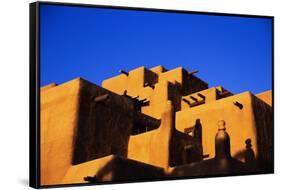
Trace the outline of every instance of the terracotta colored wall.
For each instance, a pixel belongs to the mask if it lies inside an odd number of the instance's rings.
[[[128,152],[128,158],[155,165],[160,167],[167,168],[169,165],[170,156],[169,153],[169,149],[171,141],[172,133],[174,129],[174,122],[172,116],[172,112],[173,108],[171,102],[165,104],[165,111],[162,115],[161,120],[161,124],[159,128],[153,131],[139,135],[131,136],[129,141]]]
[[[129,137],[133,123],[132,117],[130,113],[133,108],[133,103],[124,97],[119,96],[97,86],[79,78],[41,92],[41,184],[56,184],[60,183],[68,168],[73,164],[78,164],[90,160],[113,154],[126,156]],[[110,94],[110,99],[106,102],[95,104],[93,98],[106,93]]]
[[[203,155],[209,154],[209,158],[214,157],[214,138],[217,131],[217,122],[225,119],[227,131],[231,140],[231,153],[235,158],[245,161],[246,140],[251,141],[251,148],[259,161],[258,165],[264,169],[272,168],[273,142],[272,112],[271,103],[271,91],[257,95],[259,98],[247,92],[231,96],[233,94],[218,95],[224,91],[220,86],[207,89],[208,85],[182,68],[178,68],[168,71],[164,67],[159,66],[148,70],[144,66],[130,71],[128,76],[122,74],[104,81],[103,88],[79,78],[60,85],[51,84],[41,88],[41,154],[41,181],[43,185],[52,184],[84,182],[82,176],[97,174],[101,168],[116,167],[116,163],[126,164],[125,158],[137,160],[130,163],[144,162],[135,168],[154,174],[155,168],[147,167],[144,163],[163,168],[167,171],[171,167],[188,163],[186,147],[195,147],[197,161],[201,159],[201,144],[193,137],[184,133],[186,128],[193,128],[198,120],[202,128]],[[151,126],[153,130],[135,135],[130,135],[137,122],[148,123],[159,123],[157,119],[161,119],[161,126],[155,130],[155,125]],[[126,91],[132,97],[139,96],[139,99],[147,99],[149,104],[141,108],[141,112],[135,113],[133,101],[121,95]],[[206,96],[203,104],[191,107],[181,99],[184,98],[193,103],[192,95],[201,102],[202,98],[199,94]],[[109,98],[100,102],[94,102],[95,98],[108,93]],[[116,175],[123,170],[119,168],[114,178],[110,175],[108,179],[118,179]],[[122,161],[111,154],[122,156]],[[149,83],[152,87],[144,87],[145,83]],[[235,101],[242,107],[236,106]],[[150,118],[141,114],[148,114]]]
[[[40,88],[41,93],[42,92],[46,90],[50,90],[49,89],[54,87],[58,85],[54,83],[50,83],[50,84],[44,86]]]
[[[142,113],[149,115],[158,119],[160,119],[162,113],[165,109],[166,104],[168,100],[172,100],[173,105],[175,110],[179,110],[180,108],[180,92],[176,86],[177,85],[175,85],[168,81],[163,81],[156,84],[152,94],[149,97],[149,106],[142,107]]]
[[[260,103],[256,97],[248,92],[240,94],[221,99],[216,101],[201,105],[188,109],[183,110],[176,113],[176,126],[178,130],[182,131],[190,126],[194,126],[196,119],[200,119],[202,125],[203,133],[202,137],[203,141],[203,150],[204,154],[210,154],[209,158],[214,157],[214,138],[217,131],[217,122],[220,120],[226,120],[226,125],[227,131],[230,136],[231,140],[231,153],[234,157],[246,148],[245,140],[251,139],[252,148],[255,153],[256,157],[263,153],[259,150],[257,141],[258,137],[257,128],[262,130],[266,127],[272,127],[269,122],[260,126],[259,117],[264,118],[269,115],[263,115],[255,111]],[[243,105],[242,109],[239,108],[232,103],[237,101]],[[244,161],[244,158],[240,156],[236,156],[242,161]],[[270,137],[262,141],[266,142],[270,141]],[[265,107],[266,110],[270,109],[269,107]]]
[[[201,91],[184,96],[182,96],[181,101],[181,110],[188,109],[191,107],[188,103],[183,100],[187,100],[190,104],[193,104],[197,102],[190,97],[193,97],[197,99],[197,101],[205,101],[203,102],[207,103],[218,100],[217,99],[217,89],[214,87]],[[198,94],[204,95],[205,99],[199,96]]]
[[[257,143],[259,155],[259,159],[258,162],[259,166],[262,171],[273,171],[273,151],[274,153],[273,144],[274,144],[273,140],[274,136],[273,131],[273,118],[272,107],[267,104],[254,96],[253,100],[253,104],[257,134]]]
[[[165,105],[165,110],[161,116],[161,124],[159,128],[155,130],[130,137],[128,149],[128,158],[140,161],[146,163],[154,165],[160,167],[167,168],[171,166],[180,165],[185,163],[185,146],[191,145],[195,145],[195,140],[188,135],[180,132],[176,130],[175,125],[175,118],[173,106],[171,101],[167,101]],[[201,155],[194,155],[197,156],[199,161]]]
[[[185,93],[182,94],[185,95],[200,91],[204,90],[208,88],[208,84],[197,77],[193,75],[189,75],[188,77],[188,81],[187,88]]]
[[[142,112],[158,119],[160,118],[167,100],[172,100],[175,111],[181,110],[181,98],[182,94],[186,94],[191,93],[205,89],[208,87],[208,84],[202,81],[196,77],[192,75],[188,75],[188,72],[184,69],[180,67],[172,70],[167,71],[164,67],[158,66],[149,70],[144,67],[140,67],[129,72],[128,71],[129,75],[122,74],[112,78],[107,79],[103,81],[102,86],[103,87],[116,93],[122,95],[126,89],[128,95],[134,97],[139,96],[139,99],[143,99],[145,98],[149,101],[149,105],[142,108]],[[155,88],[148,87],[144,87],[144,83],[149,83]]]
[[[113,154],[126,156],[127,152],[127,147],[129,136],[132,130],[133,120],[129,113],[133,111],[133,105],[131,101],[124,97],[112,93],[102,88],[88,82],[84,81],[82,85],[79,112],[79,120],[76,139],[74,147],[73,164],[77,164],[94,159]],[[95,103],[94,98],[104,94],[109,94],[109,99],[103,102]]]
[[[257,94],[256,95],[257,97],[262,100],[269,105],[272,106],[272,90],[270,90]]]
[[[153,90],[149,87],[144,87],[144,84],[147,82],[151,84],[155,84],[158,80],[158,75],[149,70],[144,67],[140,67],[128,72],[129,75],[127,76],[124,74],[120,74],[114,77],[107,79],[102,82],[102,87],[116,93],[121,95],[123,94],[125,90],[127,90],[127,94],[134,97],[139,95],[141,99],[146,98],[150,95]]]
[[[151,71],[157,74],[159,74],[167,71],[168,70],[164,67],[160,65],[158,66],[156,66],[150,69]]]
[[[53,184],[57,184],[61,183],[60,179],[64,176],[67,170],[71,166],[72,160],[72,152],[74,143],[73,141],[75,134],[75,130],[77,126],[78,120],[79,101],[80,93],[81,81],[77,79],[67,83],[45,90],[41,93],[40,132],[40,142],[41,150],[40,154],[41,174],[41,185]]]

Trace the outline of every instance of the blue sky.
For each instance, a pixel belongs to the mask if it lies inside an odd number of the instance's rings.
[[[59,84],[75,78],[80,77],[99,85],[105,79],[117,75],[119,68],[128,71],[140,66],[153,67],[161,64],[169,70],[180,66],[190,70],[199,70],[197,76],[208,83],[210,87],[220,85],[236,94],[245,91],[257,93],[271,89],[272,83],[272,20],[268,18],[254,18],[192,14],[137,11],[133,10],[125,10],[47,5],[41,5],[40,10],[40,62],[41,86],[54,82]]]

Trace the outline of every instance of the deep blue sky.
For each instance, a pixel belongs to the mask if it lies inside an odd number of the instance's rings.
[[[199,70],[197,76],[209,83],[209,87],[220,85],[235,93],[246,91],[257,93],[271,89],[272,81],[272,20],[267,18],[252,18],[208,15],[171,13],[105,9],[98,8],[74,7],[47,5],[40,5],[40,53],[41,75],[41,86],[54,82],[59,84],[77,77],[81,77],[92,82],[100,85],[104,79],[117,75],[120,68],[128,71],[140,66],[153,67],[161,64],[168,69],[172,69],[181,66],[189,70]]]

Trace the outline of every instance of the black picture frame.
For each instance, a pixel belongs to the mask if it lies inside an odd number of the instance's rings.
[[[73,186],[84,186],[93,185],[91,183],[87,184],[81,183],[83,184],[45,185],[41,185],[40,182],[40,5],[55,5],[73,7],[71,6],[77,7],[100,8],[124,10],[133,10],[157,12],[185,13],[192,14],[212,15],[223,16],[241,17],[254,18],[267,18],[272,19],[272,95],[273,127],[273,135],[274,133],[274,17],[272,16],[257,15],[237,14],[228,13],[206,12],[195,11],[179,10],[161,9],[151,8],[131,7],[119,6],[99,5],[71,3],[47,2],[42,2],[38,1],[30,4],[29,7],[30,14],[29,25],[29,45],[30,43],[29,52],[29,57],[30,63],[29,68],[30,72],[29,81],[29,121],[30,125],[29,130],[29,185],[34,188],[68,187]],[[169,180],[184,179],[191,179],[194,177],[175,177],[177,178],[162,179],[152,178],[154,179],[142,180],[138,181],[137,182]],[[125,181],[123,182],[116,182],[98,183],[94,184],[94,185],[101,184],[105,184],[126,183],[135,182],[137,181]],[[219,176],[203,176],[199,178],[212,177],[221,177]],[[274,137],[272,141],[273,146],[274,144]],[[235,176],[234,174],[229,176]]]

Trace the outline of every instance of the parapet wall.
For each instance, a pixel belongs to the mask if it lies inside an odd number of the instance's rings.
[[[158,119],[161,117],[161,113],[164,111],[164,107],[167,101],[170,100],[172,101],[175,111],[181,110],[181,97],[189,94],[204,90],[208,88],[208,84],[203,81],[192,74],[190,75],[188,71],[181,67],[170,70],[165,69],[163,66],[159,66],[149,69],[144,67],[140,67],[128,72],[124,72],[121,74],[103,81],[102,87],[109,90],[121,95],[125,93],[133,97],[139,97],[139,99],[147,99],[150,103],[146,106],[142,107],[142,112]]]
[[[226,121],[227,130],[231,138],[231,155],[245,163],[246,159],[245,151],[247,150],[247,145],[254,152],[255,160],[262,160],[262,162],[272,159],[272,149],[271,145],[272,139],[272,128],[271,107],[269,106],[249,92],[245,92],[240,94],[231,96],[204,104],[189,109],[185,109],[176,113],[176,128],[180,131],[184,131],[188,128],[192,128],[199,119],[202,128],[203,150],[203,155],[209,155],[206,159],[214,157],[215,153],[214,146],[214,137],[217,131],[217,121],[222,120]]]

